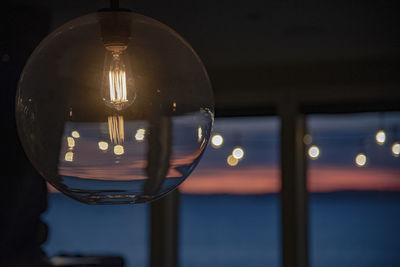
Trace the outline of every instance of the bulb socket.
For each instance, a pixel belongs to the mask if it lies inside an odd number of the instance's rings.
[[[115,52],[122,52],[127,48],[129,40],[130,32],[130,26],[128,14],[124,12],[120,12],[115,10],[100,17],[101,33],[102,40],[104,45],[107,50]]]

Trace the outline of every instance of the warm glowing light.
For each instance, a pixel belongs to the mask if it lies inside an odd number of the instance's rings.
[[[71,149],[75,147],[75,141],[73,137],[67,137],[68,148],[69,147]]]
[[[397,142],[395,142],[392,146],[392,152],[395,157],[398,157],[400,154],[400,144]]]
[[[229,166],[233,166],[232,167],[237,165],[239,161],[239,160],[234,157],[233,155],[229,155],[227,159],[227,162]]]
[[[385,143],[386,139],[386,134],[383,130],[379,130],[376,134],[375,138],[377,143],[380,145],[383,145]]]
[[[108,118],[108,122],[110,141],[114,144],[119,144],[123,143],[124,139],[124,121],[123,116],[117,116],[113,115],[115,116],[109,116]]]
[[[304,144],[309,145],[312,143],[312,136],[310,134],[306,134],[303,139]]]
[[[146,133],[145,129],[138,129],[135,135],[135,139],[138,141],[143,141],[145,137],[145,131]]]
[[[232,152],[232,156],[236,159],[241,160],[244,156],[244,151],[241,147],[237,147],[235,148],[234,148]]]
[[[110,67],[109,74],[109,79],[110,101],[111,103],[116,105],[117,107],[126,102],[128,102],[127,97],[127,93],[126,76],[125,67],[121,61],[120,56],[121,52],[112,52],[113,60],[114,64]]]
[[[311,146],[308,150],[308,154],[311,159],[317,159],[320,155],[320,149],[316,146],[315,145]]]
[[[361,153],[360,153],[356,156],[355,161],[355,162],[358,167],[362,167],[366,165],[367,161],[367,158],[365,154]]]
[[[114,146],[114,154],[116,155],[120,155],[124,154],[124,147],[121,145],[118,145]]]
[[[222,136],[220,134],[216,134],[212,137],[211,142],[211,143],[214,148],[218,148],[222,146],[223,142],[224,141]]]
[[[198,127],[198,141],[199,143],[202,139],[202,128],[200,127]]]
[[[66,153],[65,156],[65,161],[71,162],[73,161],[74,153],[71,151],[70,151]]]
[[[80,136],[79,132],[75,130],[76,131],[72,131],[71,136],[72,134],[72,137],[76,138],[80,138]]]
[[[104,151],[108,149],[108,143],[103,141],[99,141],[101,142],[98,142],[98,145],[99,149]]]

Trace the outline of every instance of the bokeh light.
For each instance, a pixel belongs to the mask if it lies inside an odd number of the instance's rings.
[[[365,154],[361,153],[360,153],[356,156],[355,161],[355,162],[358,167],[362,167],[366,165],[367,161],[367,158]]]
[[[227,158],[227,163],[229,166],[233,166],[232,167],[237,165],[239,161],[239,160],[234,157],[233,155],[229,155]]]
[[[66,153],[65,156],[65,161],[71,162],[73,161],[74,153],[71,151],[70,151]]]
[[[115,145],[114,148],[114,154],[116,155],[120,155],[124,154],[124,147],[121,145]]]
[[[379,130],[376,134],[375,138],[377,143],[377,144],[382,145],[385,143],[386,139],[386,134],[383,130]]]
[[[69,149],[73,149],[75,146],[75,141],[73,137],[67,137],[67,141]]]
[[[99,141],[101,142],[98,142],[98,145],[99,149],[104,151],[108,149],[108,143],[103,141]]]
[[[216,134],[212,137],[211,142],[211,143],[214,148],[218,148],[222,146],[224,140],[223,139],[222,135],[218,134]]]
[[[306,134],[303,139],[304,144],[309,145],[312,143],[312,136],[310,134]]]
[[[320,149],[316,146],[315,145],[311,146],[308,150],[308,154],[310,158],[314,160],[318,158],[320,155]]]
[[[244,151],[241,147],[238,147],[234,148],[232,152],[232,156],[236,159],[240,160],[241,159],[244,157]]]
[[[146,133],[145,129],[144,129],[140,128],[142,129],[138,129],[135,135],[135,139],[140,142],[141,141],[143,141],[145,137],[145,133]]]
[[[80,135],[78,131],[74,130],[74,132],[73,130],[71,134],[72,136],[72,137],[76,138],[80,138]]]
[[[392,145],[392,154],[396,157],[398,157],[400,154],[400,143],[396,142]]]

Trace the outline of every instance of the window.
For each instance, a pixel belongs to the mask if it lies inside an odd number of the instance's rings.
[[[74,255],[78,254],[86,256],[89,255],[99,255],[122,256],[125,262],[125,266],[148,266],[148,243],[147,245],[149,223],[148,204],[136,205],[89,205],[78,202],[60,193],[49,193],[49,206],[43,218],[49,227],[49,234],[47,242],[44,245],[45,252],[50,256],[54,256],[62,254]]]
[[[310,193],[309,207],[310,249],[310,265],[314,267],[353,266],[398,266],[400,262],[400,234],[398,230],[400,223],[400,161],[398,144],[400,137],[400,113],[365,113],[363,114],[331,115],[309,115],[307,122],[309,135],[305,137],[309,159],[308,164],[308,189]]]
[[[211,142],[198,166],[192,174],[180,187],[181,196],[180,213],[180,266],[186,267],[207,266],[247,266],[251,267],[260,266],[280,266],[280,216],[279,203],[280,179],[279,152],[280,148],[279,135],[279,120],[275,117],[246,117],[244,118],[224,118],[216,119]]]

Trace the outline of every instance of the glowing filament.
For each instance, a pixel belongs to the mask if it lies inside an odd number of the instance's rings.
[[[110,98],[110,102],[118,106],[118,105],[128,101],[127,98],[127,93],[126,76],[125,67],[120,58],[120,53],[114,52],[112,55],[113,59],[113,63],[110,67],[109,74],[109,82]]]
[[[109,116],[108,119],[108,124],[110,140],[113,144],[119,144],[123,143],[124,139],[124,123],[123,116],[117,116],[113,115],[115,116]]]
[[[109,70],[109,74],[110,92],[110,99],[112,103],[118,104],[123,102],[127,102],[126,78],[126,74],[125,71],[118,70],[114,71]]]

